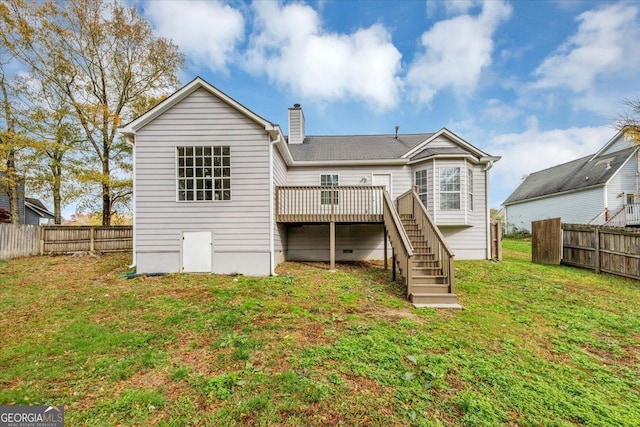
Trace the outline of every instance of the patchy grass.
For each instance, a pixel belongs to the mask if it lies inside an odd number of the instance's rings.
[[[63,404],[69,425],[221,425],[343,425],[348,426],[435,425],[638,425],[640,408],[640,283],[578,269],[531,264],[529,242],[505,240],[503,262],[456,261],[457,291],[465,311],[415,309],[403,299],[400,285],[389,281],[390,275],[378,266],[363,264],[342,265],[332,274],[323,263],[287,263],[279,267],[280,277],[264,278],[188,275],[123,279],[129,256],[112,255],[99,258],[45,257],[19,259],[0,264],[0,405]]]

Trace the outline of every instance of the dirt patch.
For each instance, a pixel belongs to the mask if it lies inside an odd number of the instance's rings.
[[[162,387],[169,381],[165,373],[152,370],[150,371],[138,372],[131,377],[128,381],[129,385],[138,388],[150,390]]]

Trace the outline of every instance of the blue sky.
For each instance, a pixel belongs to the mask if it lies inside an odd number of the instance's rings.
[[[640,4],[632,2],[567,1],[405,1],[211,2],[152,0],[135,2],[142,14],[151,21],[158,34],[173,39],[188,57],[182,77],[184,84],[199,75],[264,118],[279,124],[287,134],[287,108],[299,102],[304,110],[308,135],[392,133],[396,124],[402,133],[433,132],[445,126],[489,154],[503,156],[492,171],[491,207],[497,207],[515,189],[525,174],[598,151],[616,132],[612,124],[623,111],[622,99],[640,97]]]

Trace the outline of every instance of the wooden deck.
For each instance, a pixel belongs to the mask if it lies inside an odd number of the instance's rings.
[[[380,186],[282,186],[276,188],[276,222],[286,223],[383,223],[383,207],[384,187]]]

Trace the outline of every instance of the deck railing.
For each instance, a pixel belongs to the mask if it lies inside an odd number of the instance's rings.
[[[640,225],[640,204],[624,204],[624,208],[626,215],[626,226],[633,226]]]
[[[412,262],[414,254],[412,245],[401,222],[400,218],[394,207],[388,192],[384,191],[384,222],[386,230],[398,264],[406,281],[408,296],[412,291],[412,277],[411,272]]]
[[[455,293],[454,284],[454,268],[453,259],[454,255],[437,226],[434,223],[421,201],[415,187],[398,197],[398,213],[401,215],[412,215],[426,238],[428,246],[432,249],[436,259],[440,261],[443,273],[446,281],[449,285],[449,293]]]
[[[621,227],[636,226],[640,225],[640,204],[625,204],[616,212],[609,218],[605,225],[615,227]]]
[[[383,222],[383,200],[384,186],[282,186],[276,188],[276,221],[297,223],[310,222]]]

